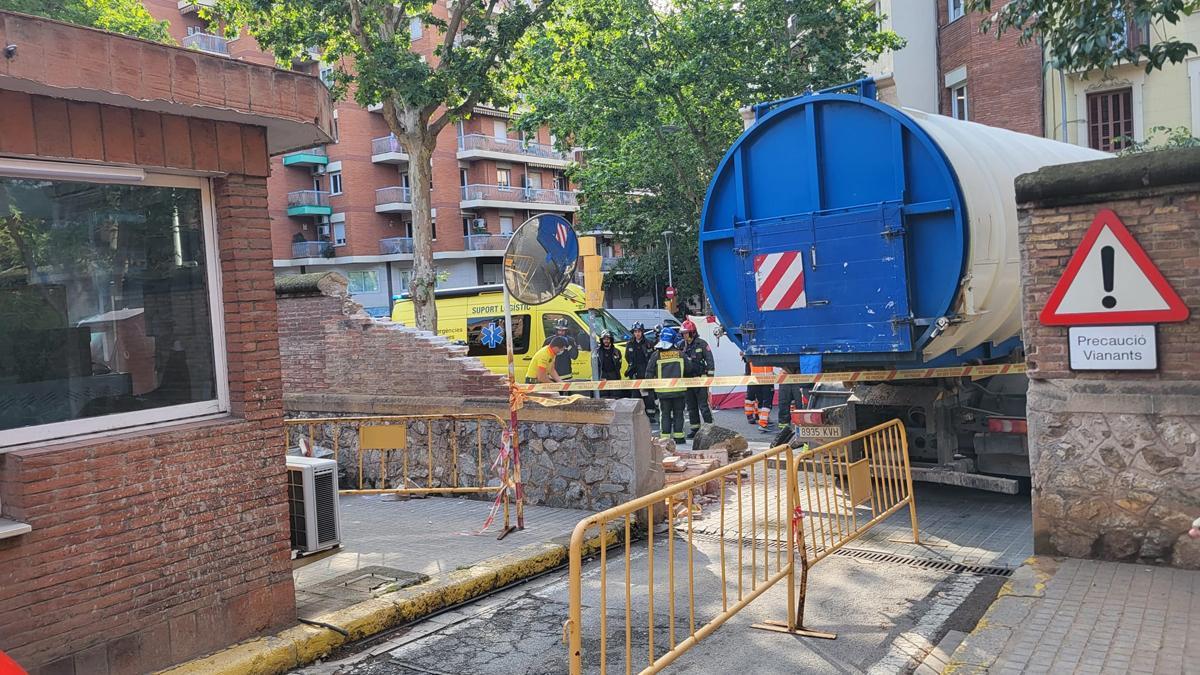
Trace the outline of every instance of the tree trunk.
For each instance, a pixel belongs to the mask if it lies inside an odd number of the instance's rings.
[[[414,257],[410,285],[410,296],[413,303],[416,326],[422,329],[437,332],[437,311],[435,297],[436,271],[433,265],[433,222],[431,210],[431,195],[432,155],[436,139],[410,136],[400,140],[409,156],[409,181],[412,199]]]

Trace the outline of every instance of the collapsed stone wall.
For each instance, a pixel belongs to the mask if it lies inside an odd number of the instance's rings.
[[[1191,521],[1200,514],[1200,321],[1196,316],[1200,309],[1200,150],[1179,150],[1049,168],[1018,178],[1024,314],[1023,326],[1029,372],[1028,411],[1035,540],[1037,553],[1166,564],[1200,570],[1200,543],[1185,536]],[[1112,208],[1192,311],[1189,321],[1158,326],[1158,370],[1153,372],[1071,371],[1069,364],[1066,327],[1041,325],[1039,315],[1084,234],[1101,208]]]

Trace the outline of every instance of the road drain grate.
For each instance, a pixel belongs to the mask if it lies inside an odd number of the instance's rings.
[[[1000,566],[976,565],[934,559],[915,557],[861,549],[844,548],[835,551],[834,555],[875,562],[902,564],[918,568],[940,570],[952,573],[965,573],[1005,577],[1011,577],[1013,569]],[[760,537],[756,538],[742,537],[742,546],[752,546],[756,543],[769,551],[786,550],[786,545],[782,545],[773,540],[764,540]],[[728,544],[736,545],[739,541],[736,536],[721,537],[713,533],[693,532],[693,539],[718,543],[723,540]],[[677,530],[677,535],[685,539],[687,534]]]
[[[919,568],[941,570],[954,573],[967,573],[1005,577],[1011,577],[1013,569],[998,566],[976,565],[907,556],[867,550],[842,548],[837,551],[833,555],[875,562],[897,563]]]

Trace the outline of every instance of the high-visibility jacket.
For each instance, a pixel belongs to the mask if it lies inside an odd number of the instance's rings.
[[[647,367],[648,374],[657,379],[683,378],[684,374],[684,359],[679,349],[665,349],[655,351],[650,357]],[[680,395],[685,391],[686,387],[659,387],[654,390],[661,396],[665,395],[669,397]]]

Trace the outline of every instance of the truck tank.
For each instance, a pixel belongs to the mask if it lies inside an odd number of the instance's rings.
[[[776,365],[795,365],[799,354],[821,355],[824,370],[935,365],[1002,359],[1019,346],[1020,320],[1019,263],[1014,178],[1044,166],[1109,157],[1106,153],[988,126],[886,105],[873,99],[873,82],[856,83],[857,93],[819,93],[754,107],[757,120],[737,139],[720,164],[709,187],[700,225],[700,257],[704,281],[717,316],[744,352]]]
[[[914,110],[900,109],[875,101],[873,81],[865,80],[843,87],[754,107],[755,121],[738,138],[718,166],[708,190],[700,224],[700,259],[705,286],[715,312],[734,341],[759,363],[827,371],[922,367],[1021,360],[1021,294],[1014,178],[1044,166],[1109,157],[1094,150]],[[852,392],[818,391],[811,400],[837,401],[802,416],[852,432],[895,417],[905,421],[915,479],[1014,493],[1028,474],[1028,450],[1024,435],[1025,377],[1017,375],[980,380],[924,380],[904,385],[860,385]]]

